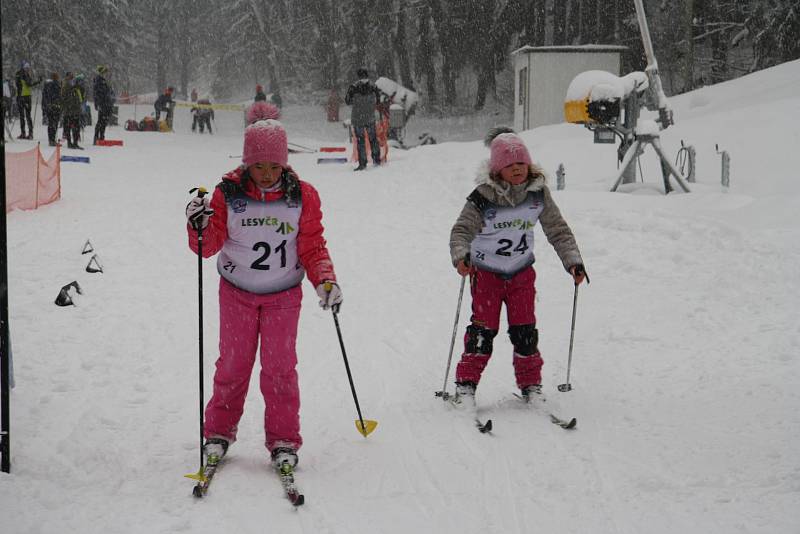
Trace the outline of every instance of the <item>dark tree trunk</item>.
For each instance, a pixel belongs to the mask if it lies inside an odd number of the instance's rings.
[[[397,27],[394,42],[394,50],[398,61],[400,72],[400,82],[409,89],[415,91],[414,83],[411,72],[410,60],[408,54],[408,46],[406,34],[406,18],[405,11],[398,7],[397,12]]]
[[[567,0],[554,0],[553,7],[553,45],[563,45],[567,44]]]
[[[370,22],[367,16],[369,12],[366,0],[354,0],[353,21],[353,30],[355,49],[355,53],[353,58],[354,64],[352,67],[352,75],[355,75],[355,71],[359,68],[367,66],[365,62],[367,57],[368,37],[368,30]]]
[[[434,52],[434,48],[430,33],[430,24],[431,10],[428,4],[421,12],[418,28],[418,32],[419,46],[417,50],[416,61],[415,65],[418,78],[424,76],[426,80],[426,86],[428,102],[432,104],[436,102],[437,97],[436,80],[436,75],[433,63]]]

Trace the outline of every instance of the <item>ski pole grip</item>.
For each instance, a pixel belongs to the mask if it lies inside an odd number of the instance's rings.
[[[207,189],[201,186],[201,187],[192,188],[192,189],[188,192],[193,193],[197,192],[197,197],[202,198],[208,193]]]

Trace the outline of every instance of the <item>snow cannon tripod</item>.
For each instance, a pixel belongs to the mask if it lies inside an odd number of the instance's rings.
[[[690,191],[681,173],[667,157],[660,142],[660,131],[674,124],[672,111],[663,90],[642,1],[634,0],[641,35],[648,63],[645,72],[633,72],[621,78],[604,71],[589,71],[579,74],[570,83],[564,105],[565,120],[570,123],[581,124],[594,133],[594,142],[613,144],[618,135],[621,141],[618,151],[619,171],[611,188],[612,192],[616,191],[621,183],[636,183],[636,168],[635,163],[647,145],[651,145],[660,158],[665,194],[673,190],[669,179],[671,175],[684,192]],[[643,106],[659,113],[656,120],[638,120]]]

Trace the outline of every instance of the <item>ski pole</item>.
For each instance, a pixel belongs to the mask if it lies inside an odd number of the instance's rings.
[[[202,224],[197,224],[198,240],[198,249],[197,253],[198,261],[198,315],[199,335],[198,340],[199,352],[199,422],[200,466],[197,474],[186,475],[187,478],[198,480],[205,480],[204,473],[203,453],[204,421],[203,407],[204,401],[203,340],[203,294],[202,261],[203,229]],[[190,193],[197,192],[198,198],[202,198],[208,193],[204,187],[190,189]]]
[[[351,390],[359,418],[355,423],[358,431],[366,438],[377,426],[377,421],[371,420],[364,420],[360,408],[351,372],[346,354],[345,348],[338,319],[338,310],[331,309],[342,353]]]
[[[572,387],[570,383],[570,373],[573,347],[576,313],[576,308],[578,292],[578,283],[575,283],[571,327],[570,341],[569,345],[568,362],[566,382],[557,386],[558,391],[563,392],[567,392],[571,391]]]
[[[442,390],[435,393],[436,396],[446,400],[450,397],[446,390],[455,342],[456,338],[461,306],[462,306],[462,300],[465,286],[466,276],[464,276],[461,281],[457,307],[454,324],[450,347]]]

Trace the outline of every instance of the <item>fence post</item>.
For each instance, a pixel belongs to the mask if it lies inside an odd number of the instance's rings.
[[[40,165],[41,155],[40,146],[40,142],[37,142],[35,163],[36,165],[36,176],[35,199],[35,209],[38,209],[39,183],[40,177]]]
[[[558,167],[556,172],[557,180],[557,190],[561,190],[565,189],[565,171],[564,164],[560,163]]]
[[[56,174],[58,182],[58,195],[57,199],[60,200],[61,198],[61,179],[60,168],[61,148],[61,144],[57,142],[56,147],[56,163],[55,161],[56,169]]]
[[[716,148],[717,153],[721,155],[721,185],[727,188],[729,187],[730,159],[730,156],[728,152],[724,150],[720,152],[718,144]]]

